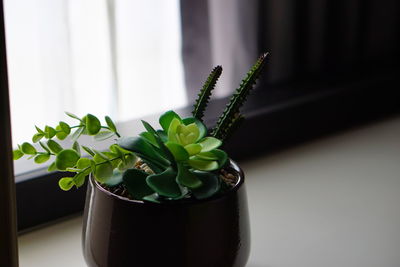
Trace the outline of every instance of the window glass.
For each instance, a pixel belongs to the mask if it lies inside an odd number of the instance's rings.
[[[34,124],[42,128],[47,124],[54,125],[60,120],[65,120],[64,110],[82,116],[89,112],[99,116],[110,115],[117,121],[132,119],[170,108],[175,108],[186,104],[181,57],[181,38],[179,0],[168,1],[158,0],[121,0],[115,1],[83,0],[4,0],[5,15],[13,139],[14,147],[18,143],[29,140],[35,131]]]

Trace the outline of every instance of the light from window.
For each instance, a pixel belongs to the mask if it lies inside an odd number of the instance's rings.
[[[56,125],[59,120],[65,120],[64,111],[70,111],[82,116],[89,112],[99,116],[110,115],[117,120],[126,120],[140,117],[144,115],[186,105],[186,98],[183,81],[183,70],[181,56],[181,38],[179,0],[170,1],[158,0],[143,1],[137,0],[84,0],[5,0],[5,13],[8,65],[14,145],[30,139],[34,132],[33,123],[43,128],[45,124]]]

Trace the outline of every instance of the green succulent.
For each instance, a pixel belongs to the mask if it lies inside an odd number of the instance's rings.
[[[159,119],[160,129],[154,129],[147,121],[142,121],[145,130],[136,137],[121,137],[111,117],[105,116],[105,125],[94,115],[88,114],[81,118],[71,113],[65,113],[78,122],[72,126],[62,121],[54,127],[46,126],[42,129],[36,126],[36,132],[32,138],[32,142],[39,145],[35,146],[28,142],[23,143],[12,153],[15,161],[25,155],[34,159],[35,163],[41,164],[54,159],[48,168],[49,171],[58,171],[74,173],[73,175],[64,177],[59,180],[59,187],[64,190],[70,190],[73,186],[80,187],[85,183],[86,178],[90,173],[100,183],[108,187],[124,186],[132,197],[139,200],[158,202],[191,198],[202,199],[210,197],[221,191],[223,187],[219,174],[219,170],[225,167],[228,161],[228,155],[220,148],[224,142],[244,119],[239,110],[265,65],[266,53],[256,62],[232,97],[210,135],[202,120],[213,89],[222,72],[222,67],[218,66],[211,72],[200,92],[193,108],[192,117],[182,118],[172,110],[161,115]],[[81,135],[93,136],[95,140],[101,141],[114,137],[116,142],[103,152],[79,144],[78,140]],[[69,137],[74,142],[70,148],[64,148],[56,140],[63,140]],[[146,166],[138,167],[137,160],[144,162]],[[88,155],[81,155],[84,151]]]
[[[228,158],[224,151],[217,149],[223,142],[213,137],[207,137],[207,128],[202,122],[193,117],[182,119],[174,111],[168,111],[161,116],[159,120],[162,129],[156,130],[147,122],[142,121],[144,126],[147,131],[143,132],[137,137],[132,137],[122,138],[117,141],[118,145],[123,148],[134,153],[144,161],[154,172],[154,174],[144,174],[131,177],[133,178],[125,177],[125,180],[128,184],[130,179],[142,179],[141,184],[145,184],[154,191],[150,194],[154,197],[154,193],[163,198],[172,199],[181,199],[192,195],[198,198],[203,198],[208,197],[216,193],[220,188],[218,173],[213,171],[218,170],[225,166]],[[129,192],[133,195],[137,195],[141,193],[135,191],[138,187],[128,187]],[[210,180],[215,181],[205,183],[199,177],[199,173]]]
[[[222,141],[213,137],[207,136],[207,130],[204,124],[195,118],[187,118],[183,120],[176,114],[173,114],[174,118],[171,120],[169,125],[166,125],[167,139],[166,145],[174,157],[176,161],[186,163],[196,170],[207,171],[212,171],[221,168],[227,160],[226,152],[216,149],[222,145]],[[170,111],[163,115],[163,116],[175,113]]]

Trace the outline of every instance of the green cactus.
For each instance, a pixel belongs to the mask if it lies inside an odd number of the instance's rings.
[[[237,122],[235,122],[237,117],[241,117],[240,112],[240,108],[244,103],[265,65],[267,55],[267,52],[260,57],[247,74],[247,75],[231,98],[225,109],[222,114],[219,118],[216,125],[213,129],[211,135],[219,139],[224,140],[226,139],[231,130],[230,128],[234,126]]]
[[[208,77],[199,94],[194,106],[192,113],[193,117],[198,118],[196,119],[202,120],[204,113],[213,90],[222,72],[222,67],[220,66],[216,66],[212,71]]]

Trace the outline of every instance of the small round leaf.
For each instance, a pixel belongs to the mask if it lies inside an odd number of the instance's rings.
[[[52,172],[57,170],[57,168],[54,161],[53,163],[51,163],[47,169],[48,172]]]
[[[39,154],[41,155],[37,155],[34,159],[34,162],[38,164],[40,164],[44,163],[49,160],[50,156],[49,154]]]
[[[52,138],[56,135],[57,131],[53,128],[49,126],[45,126],[45,137],[48,139]]]
[[[74,184],[75,184],[77,188],[81,187],[84,183],[86,179],[85,180],[86,176],[85,173],[81,172],[82,173],[77,173],[73,178]]]
[[[90,167],[91,163],[91,160],[87,158],[80,158],[77,163],[77,165],[76,163],[78,169],[84,169],[88,167]]]
[[[58,153],[55,161],[57,169],[62,170],[66,170],[67,168],[71,168],[75,166],[80,157],[76,151],[72,149],[65,149]]]
[[[83,150],[92,156],[96,155],[95,154],[89,147],[85,146],[82,145]]]
[[[115,133],[110,131],[100,131],[102,132],[98,132],[94,137],[95,140],[98,141],[103,141],[112,137],[116,134]]]
[[[113,175],[113,167],[111,163],[109,162],[105,162],[96,166],[95,175],[96,180],[97,180],[102,183],[106,181],[107,179]]]
[[[57,126],[56,127],[56,132],[57,130],[56,136],[59,140],[63,140],[69,135],[62,130],[60,125],[59,125]]]
[[[36,150],[30,143],[26,142],[24,142],[21,146],[21,151],[25,154],[31,155],[35,155],[37,151]]]
[[[79,156],[81,155],[80,146],[78,142],[76,141],[74,141],[72,148],[73,149],[77,152]]]
[[[97,134],[100,130],[101,128],[101,124],[98,118],[91,114],[87,114],[84,118],[83,121],[84,121],[86,125],[86,129],[89,135],[93,135]]]
[[[35,126],[36,129],[38,133],[45,135],[44,134],[46,133],[37,126]]]
[[[85,132],[86,128],[85,126],[81,126],[71,135],[71,139],[74,141],[75,141]]]
[[[32,137],[32,142],[35,143],[39,142],[44,136],[43,134],[38,133],[36,134]]]
[[[78,116],[69,112],[65,112],[66,115],[72,118],[76,119],[80,121],[82,121]]]
[[[60,121],[59,124],[61,130],[68,135],[69,133],[70,135],[71,130],[70,126],[66,123],[62,121]]]
[[[71,189],[73,187],[74,183],[74,179],[70,177],[64,177],[59,180],[59,186],[62,190],[67,191]]]
[[[107,124],[107,125],[110,129],[112,132],[116,132],[116,130],[117,132],[116,127],[114,123],[110,117],[109,116],[105,116],[105,120]]]
[[[16,160],[20,159],[24,154],[23,152],[22,152],[18,149],[17,149],[13,151],[13,159]]]
[[[55,141],[50,139],[50,140],[47,141],[47,144],[49,148],[53,153],[57,154],[63,150],[63,149],[60,144],[59,144]]]

